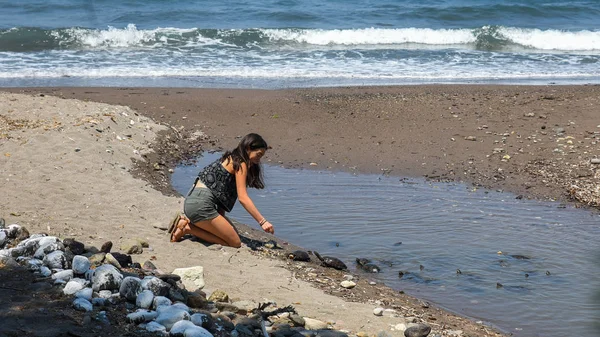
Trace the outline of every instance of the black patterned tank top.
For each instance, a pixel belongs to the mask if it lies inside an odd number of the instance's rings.
[[[220,204],[220,206],[228,212],[230,213],[237,199],[237,192],[235,179],[235,175],[228,172],[221,163],[220,157],[219,159],[205,167],[198,175],[199,179],[209,188]]]

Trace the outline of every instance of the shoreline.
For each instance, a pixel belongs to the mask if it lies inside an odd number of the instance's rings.
[[[332,323],[335,329],[348,330],[351,334],[372,335],[384,331],[394,336],[400,334],[392,328],[407,319],[429,323],[435,331],[462,330],[471,335],[503,336],[492,328],[431,305],[380,284],[370,284],[366,278],[355,279],[357,286],[351,290],[339,286],[346,274],[314,263],[297,264],[272,250],[253,250],[251,245],[275,238],[254,228],[243,225],[239,227],[248,243],[241,249],[207,246],[188,240],[175,244],[168,244],[164,229],[173,213],[181,207],[182,198],[166,195],[152,186],[168,180],[168,163],[152,161],[158,155],[183,155],[184,148],[180,147],[181,132],[166,125],[158,125],[141,113],[127,107],[51,97],[0,93],[3,109],[1,119],[3,162],[8,178],[2,181],[2,189],[12,198],[4,198],[0,204],[7,224],[16,223],[24,226],[32,233],[49,233],[63,238],[73,237],[88,245],[99,246],[108,239],[117,246],[137,237],[148,241],[150,249],[132,257],[138,263],[151,259],[158,268],[167,272],[175,268],[202,265],[205,271],[206,291],[226,290],[231,298],[256,301],[273,300],[281,305],[294,304],[301,315]],[[19,326],[19,319],[26,319],[29,329],[46,329],[45,322],[54,321],[54,327],[68,328],[83,318],[70,308],[54,307],[47,320],[29,320],[26,312],[10,314],[20,318],[12,321]],[[202,133],[196,133],[195,150],[212,146],[211,140]],[[163,179],[145,180],[135,173],[141,167],[151,167],[152,173]],[[396,309],[397,315],[379,317],[372,314],[375,307]],[[28,289],[36,289],[33,284],[19,284]],[[173,153],[154,151],[162,145],[163,151],[171,149]],[[8,300],[5,305],[24,305]],[[16,328],[12,324],[2,329]],[[46,302],[37,304],[43,309]]]

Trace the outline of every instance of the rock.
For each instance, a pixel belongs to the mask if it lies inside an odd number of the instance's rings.
[[[44,245],[40,245],[39,247],[34,254],[34,257],[39,259],[43,259],[46,255],[52,252],[59,250],[64,251],[64,245],[60,242],[55,242],[53,243],[46,244]]]
[[[315,337],[348,337],[348,336],[345,332],[336,330],[329,330],[325,329],[327,330],[319,330],[315,331]]]
[[[44,257],[44,264],[51,269],[68,269],[70,264],[65,255],[63,251],[58,250],[50,253]]]
[[[376,316],[383,316],[383,314],[384,308],[378,307],[373,310],[373,314]]]
[[[415,326],[411,326],[407,328],[404,332],[404,336],[407,337],[426,337],[431,331],[431,327],[425,324],[418,324]]]
[[[85,274],[90,268],[91,267],[91,263],[88,258],[82,255],[75,255],[72,261],[72,269],[74,274],[79,275]]]
[[[156,296],[167,296],[171,287],[169,284],[156,277],[152,276],[146,276],[141,282],[142,288],[149,290]]]
[[[91,288],[87,287],[78,291],[73,295],[78,298],[82,298],[87,300],[91,302],[92,300],[93,295],[93,291]]]
[[[122,267],[121,263],[110,253],[106,253],[105,256],[103,263],[105,264],[109,264],[114,266],[118,269],[120,270]]]
[[[174,302],[184,302],[186,301],[185,297],[180,289],[174,287],[170,287],[169,290],[168,298]]]
[[[111,254],[117,262],[118,260],[119,265],[123,267],[127,267],[131,265],[132,263],[132,257],[129,255],[116,252],[113,253],[106,253],[108,254],[106,255]]]
[[[81,279],[76,278],[69,281],[68,282],[65,286],[62,292],[66,295],[72,295],[81,290],[86,286],[87,281],[82,279]]]
[[[203,328],[198,326],[192,325],[192,326],[186,329],[184,333],[184,337],[213,337],[213,335],[207,330]]]
[[[591,164],[600,164],[600,158],[592,158],[590,161]]]
[[[384,309],[383,314],[383,316],[396,317],[397,315],[397,311],[393,309]]]
[[[168,298],[163,296],[155,296],[153,301],[152,308],[156,309],[155,310],[160,306],[170,306],[172,305],[172,301]]]
[[[176,269],[171,273],[181,277],[181,280],[185,286],[187,290],[193,291],[197,289],[202,289],[205,285],[203,274],[203,266],[193,266],[195,267],[184,268],[180,268]]]
[[[91,264],[91,267],[94,268],[99,266],[102,265],[105,258],[106,253],[97,253],[92,255],[88,258]]]
[[[121,251],[123,251],[127,254],[139,254],[143,253],[143,248],[141,244],[138,241],[134,240],[128,240],[121,245]]]
[[[149,309],[152,305],[154,298],[154,294],[149,290],[144,290],[137,296],[136,301],[136,306],[137,306],[144,309]]]
[[[477,140],[475,136],[467,136],[463,139],[470,141],[475,141]]]
[[[70,250],[74,255],[81,255],[85,253],[85,245],[82,243],[72,238],[67,238],[63,240],[63,243],[66,249]]]
[[[165,335],[166,333],[166,327],[163,326],[158,323],[154,322],[150,322],[146,324],[146,330],[150,332],[156,333],[160,333],[161,335]]]
[[[195,313],[190,318],[191,322],[198,326],[199,326],[203,327],[207,329],[211,329],[214,325],[212,317],[210,315],[202,313]]]
[[[355,287],[356,285],[356,283],[352,281],[346,280],[344,281],[342,281],[340,285],[344,288],[349,289],[351,289]]]
[[[138,324],[151,321],[158,317],[158,313],[155,311],[151,311],[144,309],[138,309],[137,311],[129,314],[126,317],[127,322]]]
[[[101,252],[107,254],[105,253],[110,253],[111,249],[112,249],[113,243],[111,241],[107,241],[101,246],[100,251]]]
[[[209,296],[208,301],[215,302],[228,302],[229,300],[228,294],[222,290],[217,289]]]
[[[73,302],[73,307],[77,310],[81,311],[88,312],[93,310],[93,304],[88,301],[82,298],[76,298]]]
[[[305,322],[304,328],[308,330],[317,330],[326,329],[328,328],[328,324],[319,320],[313,319],[314,318],[303,317],[303,318]]]
[[[120,288],[121,283],[123,279],[123,275],[113,266],[108,264],[104,264],[95,269],[92,277],[93,289],[94,291],[107,290],[116,290]]]
[[[207,308],[208,301],[205,297],[193,292],[192,292],[188,294],[186,302],[189,307],[202,309]]]
[[[142,268],[148,270],[155,270],[157,269],[155,265],[150,261],[145,261],[143,264]]]
[[[129,301],[136,301],[137,297],[143,290],[141,285],[141,281],[139,278],[128,276],[123,279],[120,285],[119,292],[122,297]]]
[[[167,330],[171,330],[174,324],[182,320],[190,320],[190,316],[188,311],[182,308],[174,305],[167,307],[159,307],[157,311],[158,315],[155,320],[158,323],[164,326]]]
[[[8,237],[5,231],[0,230],[0,249],[3,248],[8,241]]]
[[[187,329],[196,326],[191,321],[187,320],[182,320],[173,324],[172,327],[169,332],[169,336],[181,336],[181,337],[185,336],[185,332]]]

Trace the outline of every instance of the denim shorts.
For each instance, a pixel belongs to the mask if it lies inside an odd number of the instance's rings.
[[[184,202],[184,214],[193,224],[202,221],[211,220],[215,218],[219,215],[217,211],[217,201],[212,192],[208,188],[196,187],[189,193]]]

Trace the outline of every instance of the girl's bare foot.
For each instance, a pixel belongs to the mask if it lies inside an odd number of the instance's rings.
[[[182,216],[176,226],[176,228],[173,232],[170,241],[173,242],[179,242],[183,237],[189,230],[189,220],[186,219],[188,218],[183,217]]]

